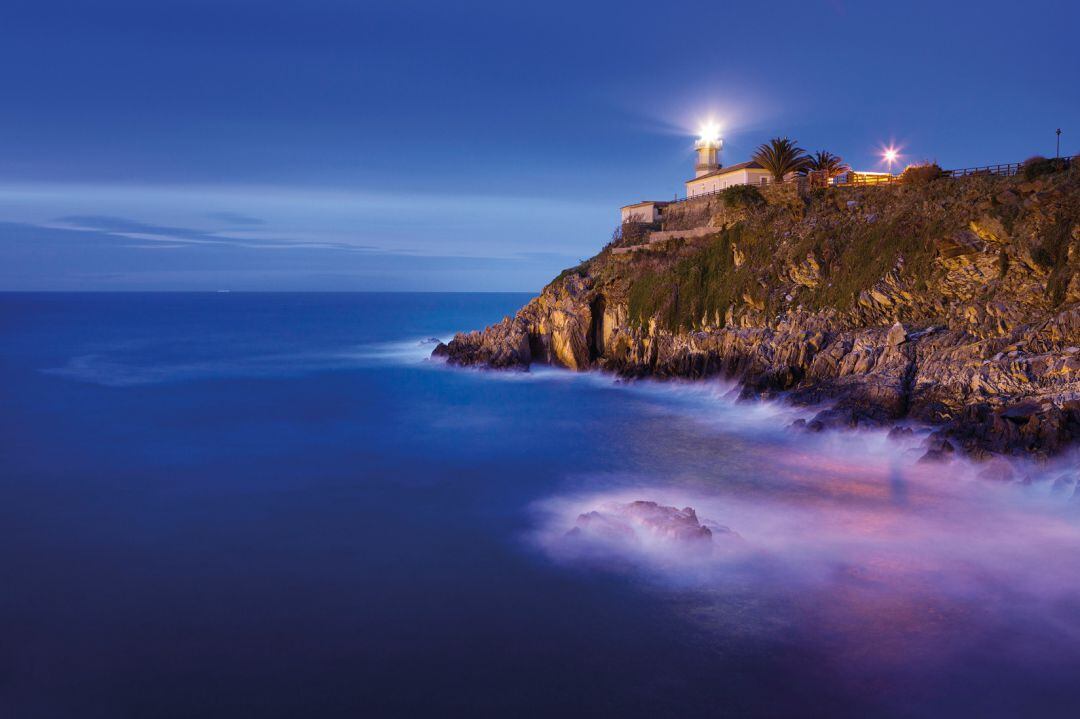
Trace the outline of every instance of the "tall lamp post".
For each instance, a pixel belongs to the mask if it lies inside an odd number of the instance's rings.
[[[884,161],[887,165],[889,171],[891,174],[894,164],[898,158],[898,150],[890,146],[884,150],[882,155]]]
[[[1056,131],[1056,149],[1055,158],[1060,158],[1060,138],[1062,131],[1059,127]]]

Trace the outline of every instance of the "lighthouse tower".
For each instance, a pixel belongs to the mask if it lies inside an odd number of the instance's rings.
[[[720,153],[722,149],[723,142],[719,135],[719,128],[711,123],[702,128],[700,137],[695,145],[697,153],[697,162],[695,168],[695,177],[700,177],[720,169]]]

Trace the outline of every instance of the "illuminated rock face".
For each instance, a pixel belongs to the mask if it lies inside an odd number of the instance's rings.
[[[736,535],[727,528],[713,524],[713,530],[701,523],[694,509],[690,507],[679,508],[661,505],[656,502],[640,500],[628,503],[609,504],[600,509],[583,513],[577,518],[576,525],[568,534],[569,536],[597,539],[609,542],[636,543],[645,540],[657,540],[675,545],[694,545],[711,543],[714,533]]]
[[[836,188],[821,196],[773,196],[717,227],[718,199],[694,200],[665,208],[665,230],[707,225],[716,232],[636,245],[616,242],[590,260],[560,275],[514,316],[481,332],[462,334],[434,351],[454,364],[526,368],[533,362],[610,371],[626,377],[693,378],[724,376],[742,381],[744,398],[782,396],[795,403],[832,405],[802,427],[809,429],[919,423],[940,426],[929,451],[946,440],[960,452],[982,457],[992,453],[1045,456],[1080,441],[1080,172],[1079,168],[1034,180],[992,177],[939,180],[927,185]]]
[[[488,366],[494,368],[527,368],[533,361],[577,370],[587,369],[596,354],[591,304],[584,299],[592,285],[580,277],[571,275],[554,283],[511,318],[507,318],[483,331],[458,334],[448,345],[439,343],[432,356],[444,357],[454,364]]]

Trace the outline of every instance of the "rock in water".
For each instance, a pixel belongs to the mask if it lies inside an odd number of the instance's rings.
[[[694,509],[686,506],[681,510],[671,506],[663,506],[651,501],[639,501],[619,506],[622,515],[659,537],[678,542],[711,540],[712,532],[700,523]]]
[[[608,541],[629,542],[634,542],[637,538],[633,528],[628,524],[613,516],[595,511],[579,514],[575,527],[568,534],[573,537],[585,534]]]
[[[567,535],[573,537],[587,537],[609,542],[634,543],[650,539],[656,539],[672,545],[697,546],[711,542],[715,533],[738,536],[728,528],[713,524],[712,529],[701,522],[692,507],[679,508],[661,505],[656,502],[640,500],[628,503],[615,503],[579,515],[575,526]]]

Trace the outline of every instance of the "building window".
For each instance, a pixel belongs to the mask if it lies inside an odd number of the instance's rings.
[[[761,177],[760,180],[760,185],[767,185],[768,183],[768,177]]]

